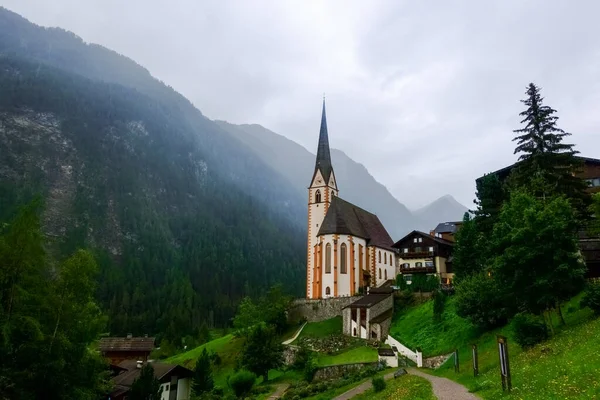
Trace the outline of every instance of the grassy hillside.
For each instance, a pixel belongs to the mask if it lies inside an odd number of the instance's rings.
[[[553,320],[556,330],[556,335],[546,342],[524,352],[514,341],[510,325],[490,332],[478,334],[471,324],[454,314],[455,305],[453,299],[448,299],[442,322],[435,324],[432,318],[432,301],[408,308],[393,321],[392,335],[407,345],[422,347],[426,356],[450,352],[455,348],[459,348],[460,373],[455,373],[452,359],[433,373],[459,382],[484,399],[494,399],[503,397],[499,376],[499,359],[495,335],[501,334],[508,338],[513,391],[508,398],[523,399],[559,399],[572,398],[591,399],[600,397],[600,384],[596,372],[600,366],[600,319],[593,319],[590,310],[578,308],[582,296],[576,296],[562,308],[567,325],[560,327],[557,318]],[[480,377],[473,377],[471,348],[472,343],[478,344]]]
[[[308,322],[294,343],[297,344],[299,340],[306,337],[313,338],[321,338],[337,334],[342,334],[342,316],[338,316],[324,321],[316,322]]]
[[[388,380],[386,383],[386,388],[381,392],[377,393],[372,389],[371,389],[360,395],[353,398],[355,400],[435,400],[436,398],[433,393],[431,383],[425,379],[414,375],[405,375],[395,379]]]

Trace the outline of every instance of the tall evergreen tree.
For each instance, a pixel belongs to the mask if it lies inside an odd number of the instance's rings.
[[[506,192],[502,183],[496,174],[491,173],[485,175],[476,182],[476,198],[474,202],[478,208],[472,211],[477,225],[477,230],[486,237],[492,233],[493,227],[499,216],[502,205],[506,199]]]
[[[456,233],[456,243],[453,252],[453,267],[456,283],[459,284],[461,280],[478,272],[483,269],[481,253],[480,239],[480,235],[477,229],[476,221],[472,219],[468,212],[464,214],[462,228]]]
[[[205,392],[212,390],[214,386],[214,382],[212,372],[211,358],[205,347],[197,360],[194,368],[194,372],[192,386],[195,394],[198,395]]]
[[[162,389],[159,381],[154,375],[154,370],[151,364],[147,363],[142,368],[139,377],[134,382],[131,387],[129,395],[129,400],[159,400],[161,397]]]
[[[525,111],[521,112],[523,128],[513,131],[518,135],[512,140],[518,142],[514,154],[520,154],[519,158],[520,162],[512,174],[511,181],[513,186],[525,188],[536,196],[543,198],[550,197],[554,195],[565,195],[577,211],[579,219],[585,219],[589,217],[588,207],[591,201],[586,189],[587,183],[574,175],[581,170],[581,162],[574,156],[579,153],[574,149],[574,145],[562,142],[565,138],[572,135],[557,127],[558,116],[554,115],[557,111],[543,104],[539,87],[530,82],[526,92],[527,98],[520,101],[528,107]]]

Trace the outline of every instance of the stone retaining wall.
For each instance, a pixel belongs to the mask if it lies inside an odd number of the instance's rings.
[[[362,296],[349,296],[347,297],[342,297],[326,299],[295,299],[288,311],[288,321],[292,323],[297,323],[303,320],[306,320],[310,322],[318,322],[342,315],[342,309],[358,299],[362,298]]]
[[[322,367],[318,369],[315,373],[313,380],[315,381],[328,380],[338,378],[351,373],[356,372],[368,367],[375,367],[379,364],[376,362],[372,362],[368,363],[364,363],[344,364]]]

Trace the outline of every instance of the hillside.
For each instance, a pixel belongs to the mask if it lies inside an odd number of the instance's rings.
[[[413,213],[390,193],[385,186],[378,182],[363,165],[353,160],[340,150],[332,149],[331,154],[341,197],[378,215],[384,225],[394,239],[399,239],[412,230],[417,229],[429,232],[440,222],[460,220],[467,209],[448,195]],[[248,146],[266,163],[274,170],[279,172],[297,191],[304,199],[309,179],[314,169],[315,155],[296,142],[256,124],[235,125],[222,121],[216,121],[219,125]],[[316,129],[315,131],[315,149],[316,147]]]
[[[244,188],[259,168],[269,183],[255,182],[265,199],[293,203],[293,199],[269,189],[279,178],[258,160],[231,149],[238,157],[237,164],[223,159],[216,144],[207,141],[207,137],[219,135],[219,128],[206,119],[204,129],[190,123],[177,107],[168,106],[135,90],[118,85],[95,81],[23,57],[3,56],[0,61],[0,219],[5,222],[19,206],[39,193],[45,199],[44,231],[52,241],[51,249],[59,258],[79,247],[93,248],[102,267],[98,296],[108,314],[111,334],[155,334],[160,332],[171,337],[194,335],[203,322],[226,324],[242,295],[255,295],[276,282],[283,282],[291,292],[298,295],[302,293],[304,234],[292,217],[298,212],[275,212],[265,206],[261,197],[250,196]],[[240,176],[236,170],[245,168],[247,172]],[[242,176],[245,184],[235,184]]]

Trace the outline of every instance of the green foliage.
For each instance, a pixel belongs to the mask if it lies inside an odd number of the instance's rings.
[[[194,369],[192,387],[195,394],[199,394],[210,391],[214,388],[214,382],[212,374],[211,358],[205,347],[197,360]]]
[[[590,223],[589,232],[593,235],[600,235],[600,193],[596,193],[592,195],[592,203],[590,207],[590,213],[593,217]]]
[[[485,330],[504,325],[509,317],[509,308],[504,296],[504,292],[495,276],[482,271],[476,274],[470,276],[462,280],[456,285],[455,290],[456,311],[459,316],[465,318],[478,327]]]
[[[461,279],[466,278],[482,270],[483,268],[483,261],[481,237],[476,221],[472,219],[469,213],[464,213],[463,225],[456,235],[456,243],[453,250],[453,270],[455,274],[455,283],[459,283]],[[488,217],[480,217],[483,218],[490,218]]]
[[[261,297],[256,303],[249,297],[244,298],[240,304],[233,322],[234,326],[239,332],[237,333],[245,336],[251,327],[262,322],[273,326],[277,334],[282,334],[288,326],[286,314],[286,311],[290,304],[292,298],[284,293],[282,285],[275,285],[269,289],[266,295]]]
[[[357,396],[353,397],[353,400],[389,399],[405,399],[434,400],[437,398],[433,393],[432,386],[430,382],[424,378],[409,374],[407,374],[397,378],[388,380],[385,384],[386,385],[382,391],[378,392],[373,388]]]
[[[228,383],[235,394],[238,398],[242,398],[249,393],[252,389],[255,383],[256,379],[256,375],[248,370],[241,370],[231,375],[228,379]]]
[[[548,328],[545,322],[538,316],[525,313],[518,313],[512,320],[511,324],[515,341],[523,348],[529,348],[548,339],[549,335]]]
[[[372,378],[372,384],[374,392],[378,393],[379,392],[383,391],[386,387],[386,383],[383,377],[376,377]]]
[[[37,398],[54,399],[71,398],[92,399],[107,392],[108,372],[104,361],[96,354],[89,351],[88,347],[98,336],[103,329],[105,321],[94,301],[96,264],[90,253],[80,250],[59,264],[46,255],[40,227],[40,200],[35,201],[21,208],[17,215],[0,234],[0,305],[0,398]],[[64,365],[77,365],[75,369],[65,368]]]
[[[584,294],[584,296],[581,302],[581,307],[589,307],[596,315],[600,315],[600,283],[591,283],[587,285]]]
[[[579,292],[583,287],[586,267],[581,258],[576,235],[577,222],[568,201],[563,198],[555,198],[544,201],[525,193],[512,193],[510,201],[504,206],[492,237],[495,253],[499,255],[494,258],[492,274],[498,282],[502,282],[502,288],[505,294],[504,299],[514,310],[523,309],[537,314],[554,307]]]
[[[298,337],[295,342],[296,343],[300,341],[300,339],[308,337],[313,338],[323,338],[328,337],[332,335],[342,334],[343,320],[341,316],[337,316],[327,320],[316,322],[308,322],[303,329]]]
[[[519,134],[512,140],[518,142],[514,154],[520,154],[518,167],[511,174],[511,183],[514,188],[524,188],[535,196],[542,198],[564,195],[577,211],[576,216],[580,219],[585,219],[589,217],[588,209],[591,201],[590,196],[586,191],[587,183],[574,175],[581,169],[581,162],[574,157],[578,152],[573,149],[575,145],[562,142],[569,134],[556,126],[558,118],[555,110],[543,104],[543,99],[540,94],[540,88],[530,82],[526,92],[527,98],[521,101],[528,108],[519,114],[524,119],[520,122],[526,126],[513,132]]]
[[[129,398],[132,400],[161,400],[162,389],[159,380],[155,377],[153,368],[150,363],[146,363],[142,368],[140,372],[140,376],[135,380],[131,387],[129,394]]]
[[[437,275],[413,274],[411,284],[405,286],[407,290],[414,293],[417,292],[431,292],[440,288],[440,281]]]
[[[268,370],[275,369],[283,365],[283,346],[280,342],[273,327],[260,324],[252,328],[246,340],[240,359],[241,363],[244,367],[258,376],[262,376],[264,381],[268,380]]]
[[[486,174],[476,182],[476,198],[473,202],[478,206],[473,212],[474,216],[474,220],[477,226],[477,230],[484,238],[491,234],[494,226],[499,216],[503,204],[507,198],[507,194],[503,184],[499,179],[496,174]],[[463,226],[461,230],[465,228]]]
[[[442,291],[438,289],[433,292],[433,320],[436,322],[440,322],[441,320],[444,309],[446,299],[446,295]]]
[[[300,346],[300,347],[296,355],[296,358],[293,367],[295,369],[302,372],[304,380],[311,382],[316,371],[318,366],[314,352],[313,352],[305,346]]]

